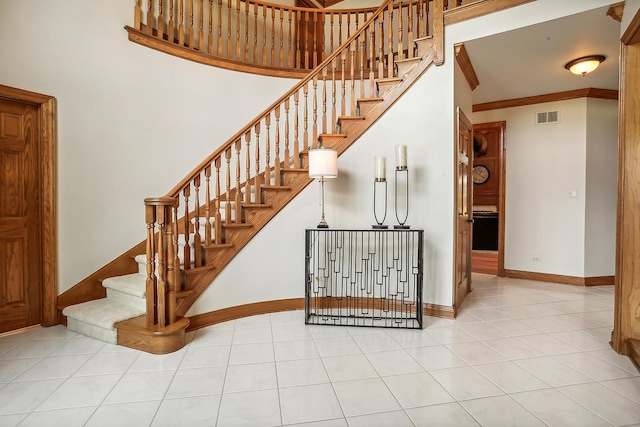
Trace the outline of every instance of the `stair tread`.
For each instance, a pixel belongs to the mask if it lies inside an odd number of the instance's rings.
[[[102,284],[105,288],[114,290],[142,298],[145,298],[146,292],[146,276],[139,273],[133,273],[126,275],[109,277],[103,280]],[[146,263],[146,256],[145,261]]]
[[[402,81],[404,79],[397,77],[388,77],[386,78],[382,78],[376,79],[376,83],[380,84],[381,83],[394,83]]]
[[[396,63],[403,62],[419,62],[423,58],[419,56],[416,56],[411,58],[407,58],[399,59],[395,60]]]
[[[62,313],[66,316],[80,321],[98,326],[107,329],[114,329],[113,325],[117,322],[139,316],[145,314],[145,310],[134,307],[106,298],[102,298],[66,307]]]

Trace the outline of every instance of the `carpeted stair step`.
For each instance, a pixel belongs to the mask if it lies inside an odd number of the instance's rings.
[[[107,298],[142,310],[146,310],[146,274],[133,273],[127,275],[110,277],[103,280],[102,285],[107,289]],[[146,263],[146,256],[144,262]]]
[[[145,314],[145,310],[135,307],[107,298],[100,299],[74,305],[67,307],[63,310],[63,314],[67,317],[67,328],[72,331],[112,344],[117,344],[117,331],[114,327],[115,323],[132,318],[140,316]]]

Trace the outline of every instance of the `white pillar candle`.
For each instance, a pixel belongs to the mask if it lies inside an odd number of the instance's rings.
[[[407,146],[405,145],[397,145],[396,148],[396,167],[399,169],[406,169],[407,167]]]
[[[386,158],[384,157],[375,157],[374,160],[374,176],[375,180],[386,180]]]

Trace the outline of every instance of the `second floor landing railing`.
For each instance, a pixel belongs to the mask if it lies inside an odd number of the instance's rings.
[[[277,76],[301,78],[316,67],[364,25],[378,8],[358,9],[317,9],[285,6],[253,0],[135,0],[134,29],[148,37],[146,44],[159,42],[172,45],[179,50],[172,53],[197,61],[241,71],[250,71]],[[430,14],[430,0],[408,0],[391,5],[398,12],[393,27],[385,28],[384,40],[390,42],[397,38],[419,38],[428,36],[429,23],[433,18]]]

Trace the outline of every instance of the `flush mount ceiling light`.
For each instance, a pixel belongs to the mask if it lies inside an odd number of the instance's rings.
[[[591,55],[572,60],[565,65],[565,69],[569,70],[571,73],[584,76],[588,73],[593,71],[604,61],[606,57],[602,55]]]

